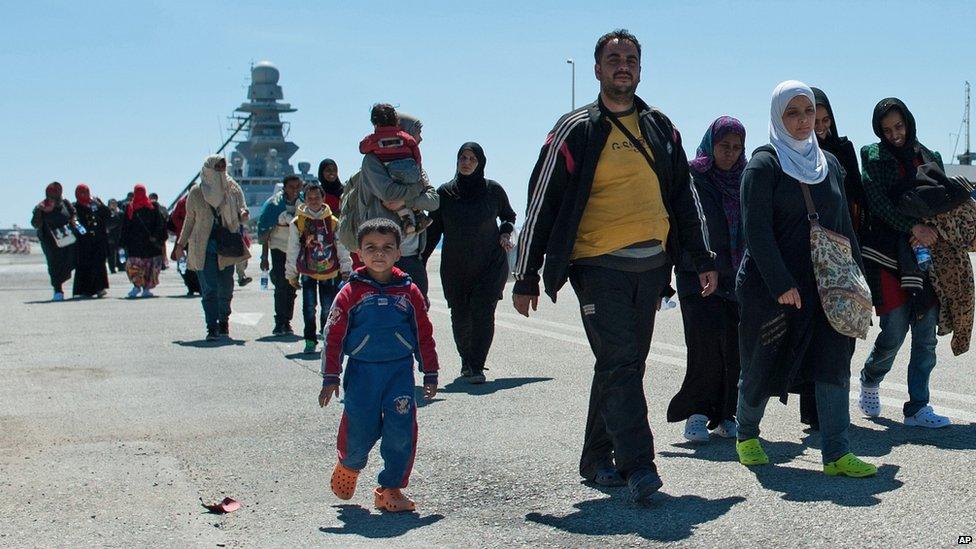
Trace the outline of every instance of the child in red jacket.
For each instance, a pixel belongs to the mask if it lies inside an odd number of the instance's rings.
[[[363,223],[358,232],[359,254],[365,266],[355,271],[335,299],[326,324],[322,363],[323,384],[318,402],[323,408],[339,391],[343,355],[348,356],[344,387],[346,393],[337,441],[338,457],[331,479],[331,489],[340,499],[347,500],[353,497],[359,473],[366,464],[368,455],[379,439],[384,439],[379,449],[385,466],[378,476],[379,486],[373,491],[375,508],[393,512],[413,511],[416,504],[400,491],[407,486],[416,451],[417,433],[413,364],[415,357],[423,376],[424,397],[431,400],[437,393],[438,359],[423,295],[407,275],[393,266],[400,256],[401,237],[399,227],[390,219],[373,219]]]
[[[368,135],[361,141],[359,149],[362,154],[374,154],[386,167],[392,179],[399,184],[410,186],[417,185],[422,187],[426,185],[421,175],[421,156],[417,140],[399,127],[399,118],[393,106],[389,104],[375,104],[371,111],[371,121],[374,126],[374,133]],[[402,208],[396,212],[401,220],[401,227],[407,236],[428,228],[432,221],[423,211]]]

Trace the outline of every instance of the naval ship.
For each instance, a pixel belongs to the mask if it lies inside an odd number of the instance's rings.
[[[228,159],[228,174],[240,184],[245,195],[248,208],[251,212],[251,225],[256,222],[262,206],[285,176],[296,173],[290,159],[300,149],[295,143],[286,140],[290,124],[281,120],[281,114],[297,112],[290,104],[281,102],[284,97],[282,88],[279,84],[280,72],[270,61],[261,61],[251,67],[251,82],[248,88],[247,100],[236,109],[231,119],[234,124],[231,135],[218,150],[219,155],[230,143],[237,143]],[[315,181],[318,175],[310,173],[311,165],[307,162],[298,162],[299,177],[306,181]],[[197,173],[173,204],[189,190],[199,177]],[[246,137],[238,138],[243,132]]]

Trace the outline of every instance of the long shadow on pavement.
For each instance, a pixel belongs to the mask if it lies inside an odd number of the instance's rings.
[[[900,422],[885,418],[876,418],[868,420],[884,428],[880,430],[854,425],[850,427],[849,435],[853,452],[857,455],[878,457],[888,455],[895,447],[905,445],[931,446],[936,448],[948,450],[976,450],[976,424],[955,424],[939,429],[930,429],[919,427],[909,427]]]
[[[193,341],[186,341],[176,340],[171,343],[184,347],[201,348],[216,348],[230,346],[245,346],[245,340],[229,339],[224,338],[216,341],[197,340]]]
[[[428,515],[423,517],[416,512],[406,513],[372,513],[367,509],[357,505],[337,505],[333,506],[339,510],[337,518],[344,523],[342,527],[319,527],[320,532],[332,534],[351,534],[373,539],[399,537],[412,530],[431,525],[445,518],[443,515],[437,514]]]
[[[526,520],[571,533],[596,536],[635,534],[645,539],[664,542],[675,542],[689,538],[698,526],[723,516],[736,504],[746,500],[743,496],[711,500],[696,495],[672,496],[659,491],[648,504],[639,506],[622,497],[605,497],[573,504],[577,511],[564,516],[535,513],[526,514]]]
[[[269,335],[265,336],[255,339],[256,342],[267,343],[292,343],[303,340],[303,337],[297,334],[293,334],[289,335],[280,335],[282,336]]]
[[[440,388],[437,394],[466,394],[478,396],[490,395],[499,391],[516,388],[533,383],[548,381],[554,378],[542,377],[498,378],[479,385],[469,384],[463,377],[459,377],[450,383]],[[415,401],[420,408],[446,400],[442,398],[435,398],[429,401],[423,398],[423,388],[419,385],[415,390]]]
[[[750,468],[755,474],[761,485],[766,489],[782,493],[783,500],[799,502],[812,502],[827,501],[846,507],[864,507],[876,505],[881,501],[876,495],[899,489],[905,483],[895,478],[900,468],[894,465],[883,465],[879,467],[877,475],[873,477],[857,479],[844,477],[829,477],[819,470],[801,469],[789,467],[764,465]]]
[[[731,439],[711,440],[707,443],[689,442],[675,443],[670,446],[692,450],[688,452],[660,451],[658,455],[664,457],[674,457],[698,459],[717,462],[738,462],[738,457],[735,448],[735,442]],[[773,442],[763,440],[762,445],[772,463],[786,463],[803,454],[805,448],[803,444],[783,441]]]

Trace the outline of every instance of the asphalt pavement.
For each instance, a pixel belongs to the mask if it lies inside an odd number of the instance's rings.
[[[953,426],[935,431],[903,426],[901,412],[906,390],[907,344],[882,388],[883,416],[872,421],[861,417],[852,398],[851,449],[880,468],[871,479],[830,478],[822,474],[818,434],[803,431],[794,399],[786,406],[771,401],[761,428],[772,464],[751,469],[738,464],[732,440],[692,444],[682,439],[683,424],[667,424],[664,411],[682,380],[686,355],[679,309],[659,315],[645,382],[663,488],[646,507],[630,503],[625,489],[599,489],[582,484],[576,472],[593,361],[580,324],[576,299],[569,288],[527,320],[515,314],[507,297],[499,306],[487,385],[471,386],[462,381],[434,258],[431,265],[431,314],[442,367],[440,394],[419,409],[420,441],[409,493],[418,503],[417,513],[392,515],[372,509],[371,490],[380,467],[375,449],[352,501],[340,502],[328,489],[341,406],[317,407],[319,357],[301,354],[302,341],[269,337],[273,324],[272,292],[260,290],[253,261],[254,283],[234,293],[230,341],[206,343],[199,298],[187,298],[174,267],[164,272],[155,298],[128,300],[125,274],[112,275],[109,297],[52,303],[42,257],[0,258],[0,546],[329,547],[509,547],[708,546],[948,547],[976,534],[976,500],[973,483],[976,454],[976,365],[973,353],[953,358],[946,338],[939,338],[939,362],[932,379],[932,405],[953,418]],[[242,502],[242,509],[226,515],[209,514],[200,504],[228,496]],[[858,342],[853,372],[864,362],[877,328],[866,342]]]

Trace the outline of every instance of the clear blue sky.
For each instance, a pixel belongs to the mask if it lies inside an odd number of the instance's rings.
[[[881,97],[900,96],[917,115],[920,140],[948,158],[963,114],[963,80],[976,83],[976,18],[972,2],[633,2],[608,9],[604,2],[317,2],[240,0],[233,2],[65,2],[1,0],[0,65],[4,74],[0,110],[3,114],[0,227],[26,223],[47,182],[61,180],[70,197],[77,182],[87,182],[99,197],[121,196],[139,181],[169,202],[221,142],[227,115],[244,100],[251,61],[270,60],[279,67],[286,100],[299,110],[286,116],[299,149],[293,161],[335,157],[344,180],[359,166],[358,142],[370,129],[367,112],[374,101],[390,101],[424,120],[423,156],[426,170],[437,185],[453,177],[457,146],[472,139],[483,144],[488,158],[487,175],[505,185],[520,216],[525,208],[527,180],[546,132],[570,106],[570,68],[565,59],[576,58],[577,104],[596,98],[592,48],[600,34],[617,27],[628,27],[643,42],[643,79],[637,94],[669,114],[683,134],[687,153],[692,154],[708,124],[723,113],[738,117],[746,124],[748,151],[766,142],[770,92],[779,81],[795,78],[824,89],[832,100],[839,127],[858,147],[875,140],[870,125],[871,109]]]

